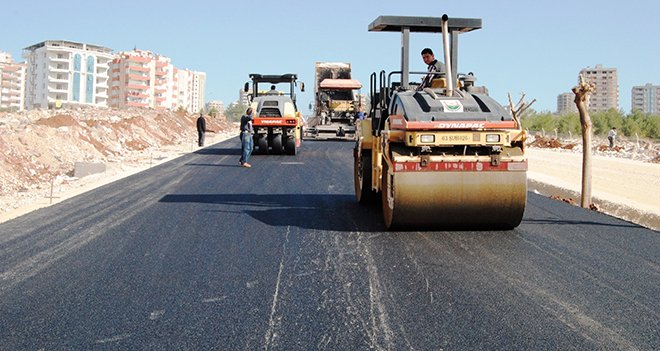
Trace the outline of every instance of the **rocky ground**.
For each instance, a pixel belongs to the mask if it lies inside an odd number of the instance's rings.
[[[167,111],[158,111],[147,109],[130,109],[124,110],[92,108],[82,108],[73,110],[26,111],[17,113],[0,113],[0,212],[1,216],[18,209],[36,202],[48,204],[63,197],[61,193],[135,172],[197,148],[196,115]],[[208,142],[213,142],[236,128],[222,118],[207,118],[207,128],[218,133],[207,133]],[[76,162],[103,163],[107,170],[101,174],[89,176],[80,179],[74,177],[74,166]]]
[[[37,208],[61,201],[72,196],[198,149],[195,122],[196,116],[168,111],[162,112],[142,109],[122,110],[88,108],[62,111],[33,111],[17,113],[0,113],[0,146],[3,151],[0,155],[0,222],[13,218]],[[650,140],[620,139],[614,148],[609,149],[606,139],[595,137],[593,142],[594,166],[593,185],[594,209],[658,230],[660,226],[660,205],[655,199],[660,190],[660,144]],[[529,180],[530,190],[573,204],[579,204],[582,145],[580,138],[561,138],[537,134],[528,140],[528,156],[530,160]],[[224,118],[208,118],[208,128],[218,133],[207,133],[207,145],[235,136],[236,126],[226,122]],[[107,167],[105,172],[80,178],[73,177],[75,162],[89,162],[102,163]]]

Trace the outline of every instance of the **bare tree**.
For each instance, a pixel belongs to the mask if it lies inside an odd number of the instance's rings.
[[[587,96],[595,90],[595,84],[586,81],[585,77],[581,73],[579,85],[574,87],[572,90],[575,95],[575,101],[579,114],[581,125],[583,144],[582,182],[581,207],[585,208],[589,208],[591,204],[591,177],[592,132],[592,122],[586,105]]]

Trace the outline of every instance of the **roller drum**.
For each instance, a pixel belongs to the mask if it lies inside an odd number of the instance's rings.
[[[387,228],[391,227],[488,228],[500,228],[511,229],[519,225],[523,216],[527,198],[526,171],[476,172],[396,172],[390,175],[385,168],[383,176],[383,211]]]

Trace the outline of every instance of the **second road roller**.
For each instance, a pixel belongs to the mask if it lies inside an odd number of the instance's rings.
[[[521,223],[527,199],[527,160],[524,153],[525,132],[511,112],[490,97],[485,87],[475,85],[476,79],[472,73],[458,73],[458,36],[481,28],[481,18],[451,18],[444,15],[436,17],[380,16],[369,25],[369,32],[401,32],[401,70],[388,73],[383,70],[370,76],[371,109],[369,118],[359,123],[354,152],[354,177],[356,198],[360,203],[381,202],[386,228],[461,228],[512,229]],[[409,37],[411,32],[441,33],[445,67],[445,72],[410,72],[409,67]],[[421,83],[411,82],[413,74],[420,78]]]

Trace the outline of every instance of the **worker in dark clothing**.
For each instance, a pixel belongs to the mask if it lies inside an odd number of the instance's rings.
[[[253,118],[253,110],[251,107],[246,110],[246,114],[241,117],[240,123],[241,141],[242,151],[241,156],[239,160],[240,165],[246,168],[250,168],[251,166],[248,161],[253,149],[253,141],[254,129],[252,124]]]
[[[202,147],[203,145],[204,147],[205,136],[205,132],[209,130],[206,129],[206,121],[201,112],[196,122],[197,129],[198,135],[198,146]]]

